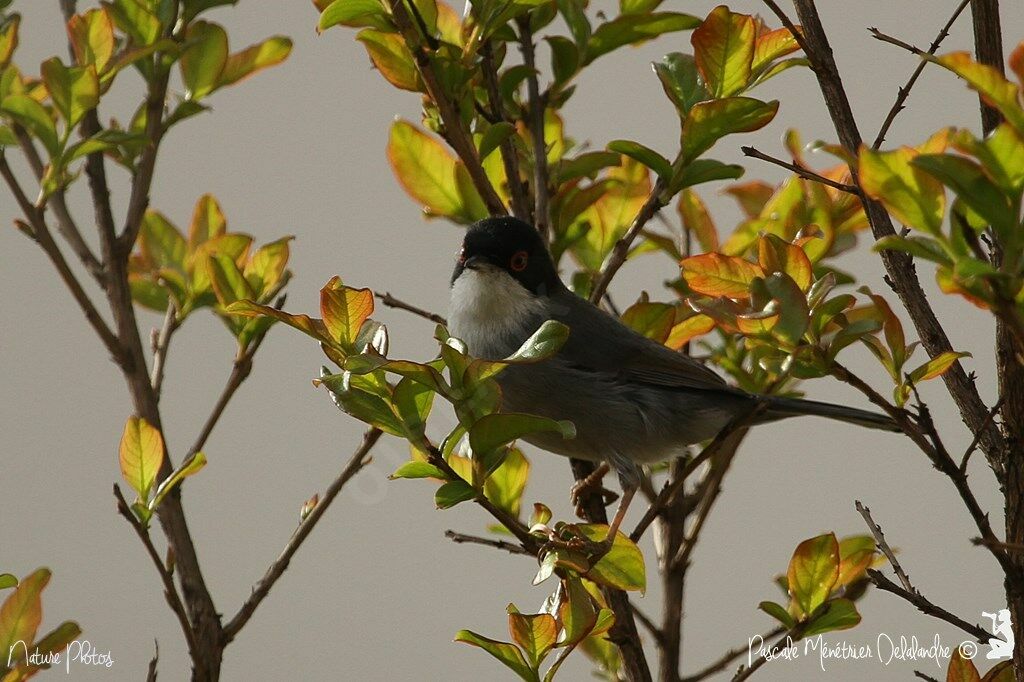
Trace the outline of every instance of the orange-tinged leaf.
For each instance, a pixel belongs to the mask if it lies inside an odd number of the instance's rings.
[[[46,587],[51,575],[48,569],[40,568],[24,578],[13,592],[9,594],[0,609],[0,649],[3,653],[1,669],[6,665],[8,655],[13,653],[15,658],[21,655],[19,642],[23,642],[30,652],[42,617],[41,591]]]
[[[846,537],[839,544],[840,564],[836,587],[837,588],[847,585],[854,581],[865,577],[865,572],[872,564],[876,551],[876,545],[873,537],[866,535]]]
[[[249,317],[259,317],[264,316],[273,318],[303,332],[322,343],[328,344],[333,343],[323,322],[319,319],[302,314],[297,315],[284,312],[275,308],[243,300],[234,303],[226,307],[224,313]]]
[[[758,255],[759,263],[765,273],[780,272],[789,275],[803,293],[808,290],[813,280],[813,274],[811,262],[801,247],[788,242],[777,236],[769,233],[762,236],[758,243]]]
[[[770,335],[780,318],[780,313],[766,314],[756,313],[736,316],[736,325],[738,329],[742,334],[751,336],[766,335]]]
[[[859,158],[859,175],[861,186],[869,196],[882,202],[886,209],[907,226],[935,235],[940,234],[945,208],[945,193],[942,183],[910,163],[919,153],[910,147],[903,147],[895,150],[881,152],[862,147]]]
[[[552,615],[545,613],[528,615],[516,612],[510,603],[508,617],[508,626],[513,642],[517,644],[525,654],[532,667],[536,668],[555,644],[557,639],[558,629],[555,619]]]
[[[464,203],[459,191],[456,175],[457,171],[456,160],[442,144],[405,120],[398,120],[392,126],[387,149],[388,158],[397,179],[409,195],[424,205],[424,211],[427,216],[443,216],[468,222]]]
[[[1012,52],[1008,61],[1010,67],[1016,76],[1020,87],[1024,88],[1024,42],[1020,42]]]
[[[68,35],[78,64],[82,66],[93,64],[98,73],[102,73],[114,54],[115,48],[114,26],[105,7],[100,7],[72,17],[67,26]],[[0,66],[4,62],[0,54]]]
[[[288,243],[295,237],[287,236],[258,248],[244,267],[244,274],[249,284],[257,294],[261,295],[276,286],[280,281],[285,271],[290,256]]]
[[[140,500],[146,502],[164,459],[164,446],[161,433],[143,418],[134,416],[127,419],[119,449],[120,466],[123,478],[136,492]]]
[[[1020,88],[1007,80],[994,68],[974,61],[968,52],[960,51],[931,59],[963,78],[971,88],[978,92],[987,103],[997,109],[1018,132],[1024,133],[1024,111],[1019,102]]]
[[[344,346],[349,346],[354,342],[363,323],[370,315],[374,308],[372,291],[368,289],[355,289],[344,285],[336,275],[321,290],[321,314],[325,325],[332,339],[339,341]]]
[[[803,541],[796,549],[791,560],[787,574],[789,593],[804,616],[810,614],[829,597],[839,577],[839,545],[834,534],[830,533]]]
[[[748,298],[750,283],[757,277],[764,277],[764,272],[760,266],[735,256],[727,256],[717,253],[708,253],[684,259],[681,263],[683,277],[690,288],[699,293],[711,296],[721,296],[737,299]]]
[[[369,28],[360,31],[356,39],[363,44],[373,64],[387,81],[397,88],[415,92],[423,91],[423,84],[414,62],[413,56],[402,37],[394,33],[388,33]]]
[[[893,358],[897,373],[901,369],[906,357],[906,341],[902,324],[885,299],[881,296],[873,293],[864,286],[861,291],[871,297],[882,320],[885,339]]]
[[[756,38],[751,71],[756,72],[776,59],[792,53],[800,49],[798,42],[788,28],[783,27],[760,35]]]
[[[219,204],[214,196],[210,194],[205,194],[200,197],[195,206],[190,226],[188,240],[188,250],[193,251],[202,243],[224,234],[226,230],[226,220]]]
[[[946,682],[981,682],[981,677],[976,667],[971,659],[966,659],[962,656],[958,647],[953,650],[947,671]]]
[[[222,87],[234,84],[262,70],[283,62],[290,54],[292,47],[292,42],[289,38],[281,36],[274,36],[229,56],[226,61],[216,87]]]
[[[939,266],[936,270],[936,281],[940,289],[943,293],[960,295],[977,307],[983,309],[989,309],[989,304],[985,299],[966,289],[955,277],[950,269],[944,266]]]
[[[925,142],[917,146],[916,149],[920,154],[936,154],[944,152],[949,145],[956,130],[954,127],[945,127],[932,134]]]
[[[734,197],[748,218],[757,217],[775,192],[775,187],[761,181],[751,181],[749,182],[731,185],[723,191]]]
[[[680,192],[677,207],[684,227],[688,232],[696,237],[701,249],[705,252],[719,251],[719,242],[716,228],[705,205],[698,195],[694,190],[687,188]]]
[[[462,19],[459,14],[448,4],[443,0],[438,0],[437,5],[438,14],[437,19],[437,25],[441,40],[457,46],[463,46],[462,29]]]
[[[1016,678],[1012,666],[1012,661],[1008,660],[999,663],[989,670],[982,679],[981,682],[1015,682]]]
[[[754,53],[755,25],[751,16],[732,12],[723,4],[713,10],[691,36],[697,67],[704,79],[709,92],[717,99],[735,94],[745,88],[749,81]]]
[[[667,339],[665,340],[664,345],[674,350],[679,350],[687,343],[694,338],[710,332],[715,326],[715,321],[706,315],[698,313],[678,323],[673,326]]]
[[[910,377],[912,381],[917,382],[926,381],[943,375],[960,357],[970,357],[971,353],[947,351],[940,354],[910,372]]]

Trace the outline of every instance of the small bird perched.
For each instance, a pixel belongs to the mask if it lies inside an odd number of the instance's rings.
[[[768,403],[755,424],[802,415],[815,415],[889,431],[900,431],[888,416],[834,404],[775,396],[756,396],[726,384],[721,377],[697,361],[646,338],[591,303],[575,295],[561,282],[544,242],[533,227],[516,218],[502,217],[482,220],[469,227],[452,276],[449,331],[465,342],[472,356],[498,360],[515,352],[546,320],[553,319],[569,327],[568,339],[555,355],[538,363],[510,366],[496,377],[502,392],[502,409],[571,421],[577,429],[575,439],[562,439],[558,434],[538,433],[525,439],[546,450],[569,457],[608,463],[617,473],[624,491],[607,537],[611,541],[640,482],[639,464],[658,462],[682,453],[685,447],[713,437],[735,417],[751,411],[760,400]]]

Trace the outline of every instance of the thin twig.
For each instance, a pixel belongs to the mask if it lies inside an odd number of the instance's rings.
[[[796,641],[800,640],[805,623],[798,623],[794,628],[783,633],[781,637],[770,647],[770,651],[774,653]],[[763,665],[768,661],[768,657],[764,655],[760,655],[748,666],[742,666],[732,678],[732,682],[741,682],[747,679]]]
[[[115,361],[121,363],[124,357],[124,351],[118,339],[102,317],[69,266],[63,255],[50,233],[44,217],[23,192],[4,155],[0,150],[0,173],[9,187],[32,229],[37,242],[52,262],[62,280],[83,312],[86,318]]]
[[[198,652],[194,632],[188,618],[187,613],[175,586],[173,577],[163,562],[153,544],[148,531],[131,510],[120,489],[119,485],[115,483],[113,487],[113,493],[116,499],[116,508],[118,513],[127,520],[141,541],[160,576],[164,587],[164,593],[170,607],[177,617],[187,643],[190,654],[194,661]]]
[[[532,554],[519,545],[514,544],[506,541],[465,534],[450,529],[445,531],[445,536],[457,544],[466,543],[487,546],[506,551],[512,554],[516,554],[529,556],[533,556]]]
[[[887,115],[872,145],[872,149],[879,149],[895,118],[904,108],[904,104],[911,90],[927,64],[927,60],[921,60],[904,86],[900,87],[895,101]],[[970,2],[970,0],[962,0],[950,18],[940,31],[929,47],[928,54],[934,54],[942,42],[948,35],[950,29],[960,15]]]
[[[972,624],[932,603],[917,591],[909,591],[893,582],[880,572],[874,569],[867,569],[867,576],[878,589],[892,593],[911,603],[924,614],[940,619],[953,625],[974,637],[982,644],[995,637],[977,624]]]
[[[169,300],[163,325],[159,333],[155,334],[152,346],[153,354],[153,363],[151,373],[151,383],[154,392],[158,397],[161,392],[165,366],[171,338],[180,325],[177,319],[177,310],[173,301]]]
[[[971,543],[978,546],[995,547],[1001,550],[1016,553],[1024,553],[1024,543],[1019,543],[994,541],[979,537],[971,538]]]
[[[767,409],[768,402],[764,400],[758,400],[749,410],[736,416],[705,446],[701,452],[688,463],[680,474],[674,481],[665,485],[654,502],[650,505],[641,519],[630,535],[630,539],[634,542],[638,542],[646,530],[668,503],[668,501],[684,487],[687,478],[702,464],[716,454],[720,448],[724,446],[727,440],[743,430]]]
[[[287,569],[292,558],[348,481],[371,462],[368,454],[383,433],[379,429],[371,428],[365,432],[362,442],[352,455],[338,476],[330,485],[319,502],[301,522],[289,540],[279,557],[273,562],[232,619],[224,625],[223,632],[225,642],[230,642],[246,624],[260,604]]]
[[[893,551],[884,538],[884,534],[881,528],[873,519],[870,513],[870,509],[863,505],[859,500],[855,500],[855,506],[858,512],[862,515],[874,538],[878,548],[885,555],[897,576],[905,589],[912,592],[916,592],[908,576],[898,561]]]
[[[652,619],[645,614],[637,605],[631,603],[632,612],[636,618],[644,627],[656,642],[661,646],[664,641],[664,635]]]
[[[519,30],[519,42],[525,66],[528,70],[527,85],[529,99],[528,106],[528,125],[532,139],[534,160],[534,180],[533,184],[534,202],[534,224],[545,243],[549,236],[549,196],[547,154],[547,145],[545,139],[544,123],[546,103],[540,96],[532,33],[529,14],[516,19]]]
[[[937,679],[917,670],[913,670],[914,676],[920,679],[925,680],[928,682],[939,682]]]
[[[681,678],[679,682],[699,682],[723,670],[731,663],[749,650],[749,644],[728,650],[719,658],[707,666],[696,673]],[[761,636],[762,641],[779,636],[786,631],[784,626],[778,626]]]
[[[1002,395],[997,401],[990,410],[987,419],[982,428],[974,437],[961,458],[959,468],[962,473],[966,474],[966,472],[970,457],[977,448],[985,428],[992,422],[1004,403],[1006,396]]]
[[[638,212],[627,232],[616,242],[602,272],[598,277],[591,292],[590,301],[596,305],[600,302],[614,276],[624,263],[628,255],[629,249],[633,242],[647,223],[665,204],[662,195],[666,188],[666,183],[660,176],[652,188],[650,193]]]
[[[806,179],[823,184],[843,192],[859,197],[862,196],[859,188],[854,185],[838,182],[818,174],[798,164],[790,163],[764,153],[751,146],[742,146],[741,150],[745,156],[751,157],[763,160],[786,169]]]
[[[874,38],[880,41],[894,45],[919,56],[927,54],[915,46],[899,39],[888,35],[882,32],[873,26],[868,29]]]
[[[155,652],[148,666],[146,681],[149,682],[157,682],[158,674],[157,668],[159,659],[159,646],[158,641],[154,639]]]
[[[447,320],[442,316],[412,305],[394,297],[388,292],[383,293],[375,292],[375,296],[387,307],[405,310],[419,316],[438,324],[447,325]]]
[[[514,143],[510,137],[502,141],[499,147],[507,182],[512,212],[515,217],[527,222],[531,220],[532,213],[520,174],[518,157]],[[490,115],[495,122],[507,121],[499,88],[498,76],[491,45],[488,41],[481,48],[483,78],[488,97],[488,103],[491,109]]]
[[[251,373],[253,357],[265,338],[265,334],[253,342],[245,352],[234,361],[230,375],[219,397],[195,441],[193,445],[188,452],[186,459],[202,449],[234,394]]]
[[[722,492],[722,481],[732,459],[736,453],[738,442],[736,447],[732,447],[712,468],[708,476],[693,525],[683,541],[676,555],[671,560],[670,565],[682,567],[687,565],[712,508]]]

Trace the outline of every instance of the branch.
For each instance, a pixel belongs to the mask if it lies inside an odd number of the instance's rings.
[[[251,373],[253,357],[265,338],[264,334],[253,342],[245,352],[234,361],[232,371],[220,395],[195,442],[189,451],[186,459],[202,449],[234,394]]]
[[[125,353],[119,341],[97,310],[77,279],[51,235],[42,214],[27,198],[10,168],[2,151],[0,151],[0,173],[9,187],[32,229],[36,241],[50,259],[62,280],[83,312],[86,318],[112,357],[120,364],[123,360]]]
[[[981,643],[985,643],[994,638],[990,633],[976,624],[972,624],[932,603],[917,591],[909,591],[891,581],[882,573],[874,569],[867,569],[867,576],[878,589],[894,594],[913,604],[918,610],[927,615],[946,621],[974,637]]]
[[[823,184],[843,192],[859,197],[862,195],[859,188],[853,185],[838,182],[818,174],[798,164],[790,163],[763,153],[753,147],[742,145],[741,150],[745,156],[751,157],[766,161],[786,169],[806,179]]]
[[[306,518],[302,520],[281,554],[270,566],[263,577],[254,587],[250,596],[243,604],[237,613],[223,628],[224,643],[229,643],[246,624],[260,604],[287,569],[292,558],[348,481],[371,462],[367,455],[382,434],[379,429],[370,428],[365,433],[361,444],[352,455],[342,471],[326,490],[323,497]]]
[[[939,682],[937,679],[917,670],[914,670],[914,676],[919,679],[926,680],[926,682]]]
[[[660,647],[664,645],[664,635],[652,619],[645,614],[639,607],[631,603],[631,608],[636,620],[640,622]]]
[[[121,491],[119,486],[115,483],[113,487],[113,493],[116,499],[116,508],[118,513],[127,520],[143,544],[148,554],[159,574],[164,587],[164,593],[170,607],[177,617],[187,643],[190,656],[197,666],[202,662],[197,657],[197,648],[194,632],[190,623],[184,606],[178,593],[171,573],[164,564],[153,544],[147,529],[140,522],[132,512]]]
[[[825,33],[813,0],[794,0],[802,28],[802,45],[812,66],[840,141],[849,154],[856,155],[861,144],[861,138]],[[884,249],[880,255],[895,291],[911,318],[920,339],[931,358],[953,349],[947,335],[929,304],[917,278],[913,259],[907,254]],[[972,434],[982,433],[981,446],[998,478],[1002,479],[1004,474],[1002,437],[992,426],[983,427],[988,411],[978,393],[977,388],[958,362],[942,378]],[[863,204],[876,240],[896,233],[888,213],[878,202],[865,198]],[[858,182],[856,168],[851,168],[854,183]]]
[[[628,255],[629,248],[646,224],[665,204],[661,196],[667,187],[665,181],[659,176],[645,202],[641,207],[628,230],[616,243],[603,270],[597,279],[591,292],[590,301],[596,305],[600,302],[612,279],[616,273],[624,263]]]
[[[506,551],[512,554],[516,554],[530,556],[534,556],[522,547],[506,541],[464,534],[450,529],[445,531],[445,536],[458,544],[466,543],[487,546]]]
[[[442,316],[412,305],[405,302],[394,297],[388,292],[383,293],[375,292],[375,296],[387,307],[405,310],[419,316],[438,324],[447,325],[447,320]]]
[[[805,623],[798,623],[794,628],[784,633],[770,648],[770,652],[776,652],[780,649],[790,645],[792,642],[799,641],[802,637],[802,633]],[[748,666],[742,666],[732,678],[732,682],[741,682],[747,679],[763,665],[767,662],[768,658],[763,655],[759,655],[755,661]]]
[[[928,61],[921,60],[903,87],[899,88],[896,100],[887,115],[872,145],[872,149],[879,149],[895,118],[904,108],[904,104],[909,95],[910,91],[923,71]],[[952,26],[971,0],[962,0],[950,18],[940,31],[929,47],[928,54],[934,54],[947,35]]]
[[[880,41],[894,45],[911,53],[918,56],[922,56],[926,53],[913,45],[894,37],[888,35],[882,32],[873,26],[868,29],[874,38]]]
[[[981,430],[974,437],[962,456],[959,467],[960,471],[966,475],[967,467],[971,456],[976,449],[980,441],[980,436]],[[985,425],[991,424],[995,417],[999,412],[1006,398],[1003,394],[992,407],[989,412]]]
[[[171,338],[181,323],[177,319],[177,311],[174,302],[169,300],[164,322],[162,329],[157,333],[154,329],[154,335],[152,340],[153,362],[150,381],[155,394],[159,396],[161,392],[167,355]]]
[[[635,543],[639,541],[643,534],[653,521],[667,505],[672,498],[683,489],[686,479],[702,464],[713,456],[733,437],[742,431],[767,409],[768,403],[763,400],[758,400],[749,410],[736,416],[728,423],[723,428],[699,454],[687,463],[683,470],[675,480],[665,485],[653,503],[649,506],[641,520],[630,534],[630,539]]]
[[[519,41],[524,63],[528,70],[527,85],[529,98],[528,109],[528,122],[533,144],[534,166],[534,221],[536,229],[546,242],[549,235],[549,188],[547,158],[547,147],[545,139],[544,118],[546,102],[540,97],[533,41],[529,14],[517,19],[520,34]]]
[[[1001,31],[1001,23],[998,0],[972,0],[971,5],[976,61],[995,68],[1000,74],[1004,73],[1004,67]],[[996,128],[1002,120],[1002,116],[979,95],[983,135],[986,136]]]
[[[493,215],[507,215],[507,210],[488,178],[480,162],[475,145],[463,127],[456,104],[448,97],[434,72],[430,55],[415,36],[417,29],[413,24],[403,0],[390,0],[392,17],[412,53],[428,95],[436,105],[444,127],[443,136],[463,162],[469,175],[488,210]]]
[[[731,439],[730,446],[716,462],[709,473],[700,502],[695,520],[689,532],[684,539],[677,553],[670,561],[670,566],[683,567],[687,566],[698,539],[711,510],[722,491],[722,481],[737,450],[740,441],[747,431],[737,434],[738,438]]]
[[[688,676],[681,678],[680,682],[699,682],[723,670],[733,661],[745,653],[749,651],[749,644],[747,645],[734,648],[727,651],[721,657],[698,672]],[[762,640],[773,638],[785,632],[784,626],[778,626],[761,636]]]
[[[517,152],[511,138],[506,138],[499,146],[509,190],[511,207],[514,216],[529,223],[531,217],[531,211],[520,174]],[[499,88],[499,83],[491,45],[488,41],[481,49],[483,78],[491,110],[490,115],[496,122],[507,121]]]
[[[904,588],[909,591],[916,592],[909,579],[909,577],[904,571],[896,558],[895,554],[886,541],[880,525],[876,524],[870,514],[870,510],[861,503],[860,500],[855,500],[855,507],[864,519],[870,530],[876,542],[877,547],[885,555]]]

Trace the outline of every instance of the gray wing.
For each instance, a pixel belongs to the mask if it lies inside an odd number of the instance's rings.
[[[552,297],[550,312],[553,318],[568,325],[570,334],[562,353],[562,358],[572,358],[571,362],[589,370],[616,375],[627,381],[644,383],[667,388],[679,388],[739,393],[714,372],[690,357],[673,351],[633,331],[618,320],[567,290]]]

